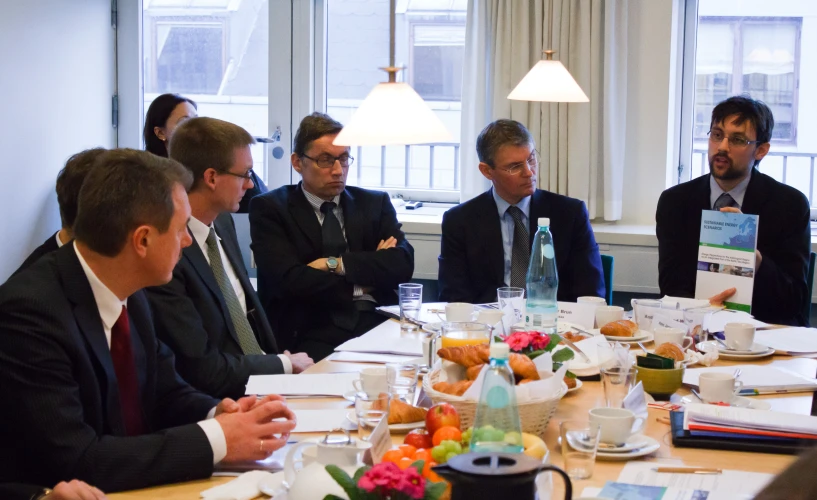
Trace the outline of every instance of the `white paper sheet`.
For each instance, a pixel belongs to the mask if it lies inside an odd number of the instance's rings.
[[[688,430],[688,422],[705,423],[750,429],[755,429],[785,432],[793,432],[813,435],[817,435],[817,417],[807,415],[768,411],[764,411],[751,409],[692,403],[685,405],[684,428]]]
[[[817,329],[813,328],[798,327],[788,328],[774,329],[766,331],[757,331],[755,335],[755,342],[775,349],[777,353],[793,355],[817,353]]]
[[[651,470],[662,464],[640,461],[633,461],[626,464],[618,478],[618,482],[642,485],[657,486],[670,486],[674,489],[683,490],[703,490],[719,494],[706,497],[710,500],[717,498],[722,499],[734,499],[751,498],[765,487],[773,478],[773,474],[732,470],[723,470],[722,474],[703,475],[699,474],[667,473],[658,473]],[[696,464],[686,464],[692,466]]]
[[[401,334],[399,323],[395,321],[386,321],[363,335],[343,343],[334,350],[339,351],[347,351],[371,353],[392,354],[421,357],[423,353],[422,343],[423,333]]]
[[[342,396],[346,392],[354,390],[352,381],[360,377],[357,372],[350,373],[303,374],[293,375],[250,375],[246,389],[246,395],[260,395],[277,394],[288,397]]]
[[[319,432],[326,432],[340,428],[352,430],[357,427],[346,418],[347,413],[355,411],[352,409],[292,409],[296,416],[297,422],[296,428],[291,432],[296,433]]]
[[[746,323],[754,325],[757,328],[766,328],[771,325],[755,319],[748,313],[741,311],[722,310],[712,314],[707,325],[709,332],[723,332],[727,323]]]
[[[795,392],[799,391],[810,392],[817,390],[817,380],[808,378],[770,366],[746,365],[724,366],[687,369],[683,377],[683,384],[698,386],[698,379],[701,373],[725,373],[732,374],[738,367],[742,370],[739,378],[743,383],[743,389],[756,389],[760,392],[781,391]]]
[[[327,358],[329,361],[344,362],[371,363],[381,364],[390,363],[423,363],[422,359],[412,356],[406,356],[389,354],[369,353],[363,353],[347,351],[333,353]]]

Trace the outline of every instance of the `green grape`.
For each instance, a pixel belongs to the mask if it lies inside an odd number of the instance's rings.
[[[517,432],[509,432],[504,436],[503,441],[510,444],[522,446],[522,442],[523,443],[521,434]]]
[[[473,427],[469,427],[463,434],[462,432],[461,442],[464,446],[468,446],[470,443],[472,437],[473,431]]]
[[[441,463],[446,463],[446,456],[448,452],[445,447],[441,444],[432,448],[431,453],[432,457],[436,462]]]
[[[452,458],[458,455],[457,453],[451,452],[446,455],[446,462]]]
[[[462,453],[462,446],[460,442],[452,440],[444,440],[439,444],[444,448],[446,452],[452,452],[456,454]]]

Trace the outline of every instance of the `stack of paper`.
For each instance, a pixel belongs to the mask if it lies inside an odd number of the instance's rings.
[[[801,376],[792,372],[771,366],[745,365],[726,366],[689,369],[685,371],[683,378],[683,384],[697,387],[700,374],[715,372],[732,374],[736,369],[741,368],[739,380],[743,382],[743,389],[754,389],[757,394],[794,392],[812,392],[817,391],[817,380]]]
[[[370,363],[378,364],[395,363],[423,363],[421,359],[414,356],[408,356],[388,354],[370,353],[364,353],[348,351],[334,353],[326,358],[330,361],[341,362]]]
[[[246,389],[246,395],[263,395],[276,394],[292,398],[303,397],[319,397],[336,396],[341,397],[347,392],[354,390],[352,381],[360,377],[357,372],[350,373],[309,374],[287,375],[250,375]]]
[[[343,429],[354,430],[357,426],[347,418],[347,414],[355,410],[350,409],[292,409],[296,416],[297,422],[296,428],[291,432],[296,433],[327,432],[337,429]]]
[[[337,347],[335,351],[348,351],[364,353],[377,353],[419,357],[423,355],[422,335],[412,334],[401,334],[399,323],[392,321],[386,321],[363,335],[346,342]]]
[[[810,355],[817,354],[817,329],[813,328],[797,327],[783,328],[756,332],[755,338],[755,342],[775,349],[776,353],[790,355]]]
[[[723,332],[726,324],[729,323],[746,323],[754,325],[757,329],[770,327],[770,325],[761,321],[757,320],[749,313],[742,311],[723,310],[713,313],[706,326],[710,333],[719,332]]]
[[[756,410],[746,408],[726,407],[702,404],[688,404],[685,409],[684,422],[684,429],[691,431],[713,432],[736,435],[776,437],[795,439],[812,439],[817,440],[817,417],[798,414]]]

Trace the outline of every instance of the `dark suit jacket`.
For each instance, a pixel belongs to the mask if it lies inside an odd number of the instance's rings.
[[[504,255],[499,214],[491,189],[477,197],[448,210],[443,216],[441,250],[439,261],[439,295],[441,301],[479,303],[496,302],[498,287],[508,286],[504,281]],[[530,245],[538,228],[538,217],[550,217],[559,281],[557,300],[573,302],[580,296],[605,296],[605,287],[600,256],[584,203],[579,200],[537,189],[532,196],[529,214]]]
[[[44,242],[31,253],[14,273],[13,275],[18,273],[29,267],[43,256],[55,251],[59,248],[54,233],[44,241]]]
[[[6,282],[0,289],[0,397],[7,409],[0,414],[0,439],[4,451],[0,455],[0,482],[9,481],[51,485],[74,478],[81,479],[107,492],[131,489],[208,477],[213,471],[213,452],[205,433],[195,422],[201,420],[219,402],[195,390],[182,380],[174,370],[172,353],[155,338],[149,305],[141,291],[128,298],[131,334],[145,423],[151,433],[135,437],[125,437],[114,367],[93,293],[72,245],[66,245]]]
[[[808,325],[808,320],[802,313],[805,302],[809,300],[806,281],[811,238],[809,218],[810,212],[807,198],[798,190],[780,183],[755,169],[745,192],[742,209],[743,213],[759,215],[758,238],[757,247],[762,256],[761,265],[755,276],[752,305],[752,314],[761,321],[791,325]],[[656,213],[656,232],[659,243],[659,285],[661,294],[694,298],[702,211],[711,209],[710,192],[710,174],[664,190],[659,200]]]
[[[12,483],[7,483],[5,484],[0,484],[0,497],[4,500],[29,500],[36,494],[41,494],[44,489],[43,487],[26,484]]]
[[[246,191],[244,196],[240,202],[239,208],[236,213],[249,213],[249,207],[251,199],[258,195],[268,192],[268,188],[265,184],[254,171],[251,171],[251,176],[254,186],[253,188]]]
[[[245,269],[238,244],[233,220],[228,212],[215,219],[214,225],[225,252],[244,290],[249,319],[261,347],[268,355],[244,355],[240,345],[223,296],[213,273],[199,245],[195,242],[183,250],[182,257],[173,272],[173,279],[166,285],[147,289],[146,293],[153,311],[157,336],[175,353],[177,371],[185,380],[198,389],[217,398],[239,398],[245,394],[245,386],[250,375],[283,373],[283,365],[277,355],[278,349],[274,335]]]
[[[382,305],[395,304],[397,297],[395,291],[400,283],[408,282],[413,274],[414,252],[400,228],[393,205],[386,193],[349,187],[341,194],[340,205],[343,210],[348,251],[342,257],[346,275],[342,276],[311,268],[307,264],[322,257],[321,225],[299,185],[284,186],[254,198],[251,204],[250,216],[252,247],[258,269],[259,294],[280,343],[289,348],[299,339],[315,338],[309,335],[331,324],[330,311],[353,310],[353,285],[375,287],[371,295]],[[393,236],[397,239],[397,247],[375,252],[379,242]],[[321,341],[337,345],[350,338],[339,333],[336,338],[317,338]]]

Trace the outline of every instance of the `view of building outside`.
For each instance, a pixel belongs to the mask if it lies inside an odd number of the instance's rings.
[[[717,0],[699,0],[696,62],[692,172],[692,178],[709,172],[707,134],[713,107],[727,97],[745,93],[766,103],[773,112],[775,123],[769,155],[760,163],[760,170],[780,181],[798,188],[814,203],[815,158],[817,154],[817,68],[817,52],[808,49],[817,47],[817,3],[810,0],[779,0],[773,3],[762,0],[745,0],[740,3],[740,16],[735,16],[736,11],[734,3]]]

